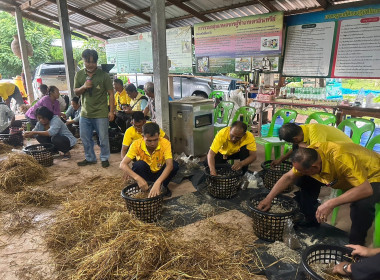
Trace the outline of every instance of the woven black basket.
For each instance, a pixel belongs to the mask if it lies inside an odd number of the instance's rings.
[[[279,195],[272,200],[272,205],[279,204],[284,208],[290,210],[285,213],[273,213],[261,211],[256,208],[260,202],[268,195],[264,193],[260,193],[255,195],[250,198],[249,208],[251,209],[252,213],[253,224],[253,228],[255,235],[261,239],[272,242],[277,240],[282,241],[284,228],[288,220],[293,218],[295,213],[298,209],[297,203],[291,198],[283,195]]]
[[[273,168],[272,169],[270,165],[272,161],[273,160],[269,160],[262,163],[261,166],[264,170],[263,179],[264,186],[268,189],[271,190],[277,181],[286,173],[292,169],[292,163],[287,161],[283,161],[280,165],[278,165]],[[288,192],[292,191],[294,185],[290,185],[288,188],[283,191],[284,192]]]
[[[49,143],[45,143],[43,144],[31,145],[24,148],[23,151],[27,154],[33,156],[38,162],[40,164],[45,167],[48,167],[53,165],[53,161],[52,150],[54,149],[54,145]]]
[[[216,168],[218,176],[214,176],[210,175],[209,167],[205,168],[206,177],[206,181],[208,192],[210,195],[216,198],[227,199],[232,197],[236,195],[239,189],[241,182],[242,174],[241,170],[237,171],[233,171],[230,166],[223,165],[221,166],[217,165]]]
[[[309,266],[312,264],[328,264],[332,263],[334,265],[339,263],[343,261],[353,262],[351,255],[352,249],[346,247],[342,247],[334,245],[326,245],[322,244],[318,245],[318,244],[310,247],[305,250],[302,255],[302,266],[306,274],[306,279],[314,280],[335,279],[331,277],[330,279],[324,275],[319,275]]]
[[[109,137],[110,151],[112,153],[119,153],[121,150],[122,149],[123,135],[124,134],[120,133],[112,137],[111,136]]]
[[[128,211],[135,215],[139,219],[145,222],[151,223],[157,221],[161,215],[163,203],[163,199],[165,192],[155,197],[142,199],[134,198],[132,196],[142,191],[141,190],[136,182],[126,187],[121,191],[121,195],[125,200]]]
[[[0,141],[4,143],[5,144],[10,145],[15,147],[19,146],[23,146],[23,136],[21,131],[16,133],[10,134],[0,134]]]

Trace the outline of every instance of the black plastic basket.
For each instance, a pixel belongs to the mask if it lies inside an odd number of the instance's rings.
[[[54,148],[54,145],[49,143],[45,143],[43,144],[31,145],[24,148],[23,150],[26,154],[30,155],[36,159],[38,163],[45,167],[48,167],[53,165],[53,157],[52,152]]]
[[[320,280],[329,279],[324,276],[318,275],[309,265],[319,263],[326,264],[333,263],[334,265],[339,263],[343,261],[353,262],[351,255],[352,249],[344,247],[333,245],[318,244],[310,247],[305,250],[302,255],[302,266],[306,274],[306,279],[315,280]]]
[[[123,135],[124,134],[120,133],[112,137],[111,136],[109,137],[110,151],[112,153],[119,153],[121,150],[122,149]]]
[[[140,220],[151,223],[156,221],[160,218],[162,210],[163,203],[163,199],[166,192],[164,192],[157,196],[150,198],[138,199],[140,198],[133,198],[132,196],[142,191],[141,190],[136,182],[126,187],[121,191],[121,195],[125,200],[128,211],[134,215]]]
[[[277,181],[286,173],[292,169],[292,163],[287,161],[283,161],[280,165],[278,165],[273,168],[272,169],[270,165],[272,161],[273,160],[269,160],[262,163],[261,166],[264,170],[263,179],[264,186],[268,189],[271,190]],[[294,185],[290,185],[288,188],[283,191],[284,192],[288,192],[292,191]]]
[[[206,176],[206,181],[208,192],[210,195],[216,198],[227,199],[232,197],[236,195],[240,187],[241,182],[242,178],[242,170],[237,171],[233,171],[230,166],[225,165],[221,166],[217,165],[216,168],[218,176],[214,176],[210,175],[210,170],[208,166],[205,170]]]
[[[277,240],[282,241],[284,228],[288,220],[293,218],[296,211],[298,211],[298,207],[296,201],[289,197],[284,195],[279,195],[272,200],[272,205],[281,204],[285,209],[289,209],[289,211],[285,213],[273,213],[261,211],[256,208],[259,203],[266,197],[267,193],[260,193],[255,195],[250,198],[249,208],[251,209],[252,213],[253,224],[253,228],[255,235],[261,239],[272,242]]]
[[[13,147],[23,146],[23,136],[21,131],[11,134],[0,134],[0,141],[8,145],[15,146]]]

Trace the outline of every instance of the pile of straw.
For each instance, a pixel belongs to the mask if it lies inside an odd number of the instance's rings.
[[[72,279],[76,280],[85,279],[156,279],[154,280],[191,278],[204,279],[252,279],[253,275],[247,268],[252,256],[246,249],[242,248],[235,254],[222,250],[212,249],[207,241],[187,241],[181,240],[174,234],[161,227],[141,222],[128,213],[124,203],[120,196],[121,185],[120,180],[112,179],[97,178],[84,186],[78,186],[78,191],[63,204],[63,208],[57,214],[54,222],[50,227],[47,234],[47,244],[55,260],[62,279]]]
[[[0,142],[0,154],[2,154],[12,152],[10,151],[14,148],[13,147],[9,145],[2,142]]]
[[[14,197],[17,204],[20,205],[29,205],[47,207],[52,205],[53,204],[58,204],[61,199],[61,196],[55,195],[50,191],[46,190],[39,189],[35,187],[31,186],[25,186],[22,191],[16,193]]]
[[[13,193],[22,190],[23,185],[32,183],[40,179],[46,178],[47,173],[43,167],[37,163],[37,161],[32,157],[28,155],[22,154],[9,154],[8,158],[0,162],[0,189]]]

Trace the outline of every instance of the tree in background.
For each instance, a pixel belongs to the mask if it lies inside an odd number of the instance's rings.
[[[51,62],[64,62],[62,47],[55,47],[51,46],[52,39],[60,39],[60,34],[59,30],[52,28],[24,19],[24,26],[26,39],[32,44],[34,52],[33,56],[29,58],[30,66],[33,75],[37,66],[42,63]],[[0,12],[0,72],[3,78],[8,78],[8,79],[20,74],[22,70],[22,61],[14,55],[11,49],[11,44],[14,35],[17,35],[17,29],[15,19],[11,14],[4,12]],[[87,41],[84,41],[83,46],[79,49],[74,49],[73,53],[74,58],[78,63],[81,68],[82,66],[81,54],[84,49],[89,48],[96,49],[99,55],[99,59],[98,63],[106,63],[106,58],[105,49],[101,41],[91,38]],[[81,40],[73,35],[72,39]]]

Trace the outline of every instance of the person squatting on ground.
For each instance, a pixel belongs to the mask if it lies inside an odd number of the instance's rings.
[[[132,143],[134,141],[143,137],[142,134],[142,127],[146,124],[144,123],[149,123],[151,122],[147,122],[143,112],[139,111],[132,113],[132,126],[127,129],[124,135],[121,153],[121,159],[123,159],[127,153],[129,147]],[[159,136],[169,140],[169,138],[161,128],[160,127],[160,132]]]
[[[15,116],[13,112],[3,101],[1,97],[0,98],[0,134],[9,134],[9,129],[15,121]]]
[[[43,106],[36,110],[36,114],[38,121],[33,131],[28,131],[24,133],[24,137],[28,138],[35,137],[39,143],[53,143],[55,150],[63,153],[63,157],[62,160],[67,160],[71,158],[70,151],[76,143],[77,139],[73,135],[68,129],[59,116],[55,115],[47,108]]]
[[[120,79],[116,79],[113,81],[113,85],[116,92],[115,95],[116,117],[114,122],[123,134],[126,130],[126,129],[130,127],[131,117],[131,113],[126,113],[128,112],[128,108],[130,105],[131,100],[123,86],[123,81]]]
[[[281,177],[264,200],[259,203],[258,208],[260,210],[266,211],[270,208],[272,200],[285,189],[296,181],[299,176],[309,176],[320,182],[319,186],[306,184],[299,186],[305,190],[306,195],[302,196],[299,201],[301,212],[310,219],[313,212],[317,223],[326,222],[328,215],[332,212],[334,208],[344,204],[350,203],[350,216],[352,223],[351,229],[349,235],[349,243],[360,245],[364,245],[368,229],[370,228],[374,219],[375,211],[375,204],[380,201],[380,154],[353,143],[340,143],[326,142],[312,145],[308,148],[300,148],[294,152],[292,157],[293,169],[288,172]],[[345,192],[337,197],[330,199],[323,203],[317,208],[313,203],[318,197],[322,185],[337,189],[341,189]]]
[[[155,123],[146,123],[142,129],[142,135],[143,137],[133,142],[129,149],[127,154],[122,161],[120,165],[121,170],[128,176],[134,179],[143,191],[147,191],[149,188],[149,182],[154,183],[149,193],[149,197],[153,197],[159,195],[161,191],[161,184],[164,188],[166,195],[171,196],[171,193],[168,187],[169,182],[176,174],[179,168],[178,163],[174,161],[172,157],[171,144],[168,140],[159,136],[160,132],[159,126]],[[130,169],[129,165],[133,160],[136,160]]]
[[[210,171],[210,175],[217,175],[216,169],[216,165],[220,164],[224,164],[231,159],[239,159],[239,162],[235,162],[232,166],[232,170],[242,170],[244,174],[248,170],[249,164],[256,160],[256,143],[253,134],[247,130],[247,125],[240,121],[236,121],[232,123],[231,127],[227,127],[220,130],[216,135],[213,141],[207,156],[207,160]]]
[[[336,265],[333,270],[333,273],[338,274],[345,276],[350,276],[354,280],[373,280],[380,279],[380,248],[367,248],[363,246],[350,244],[346,246],[353,249],[351,256],[361,256],[360,261],[355,263],[342,262]]]

